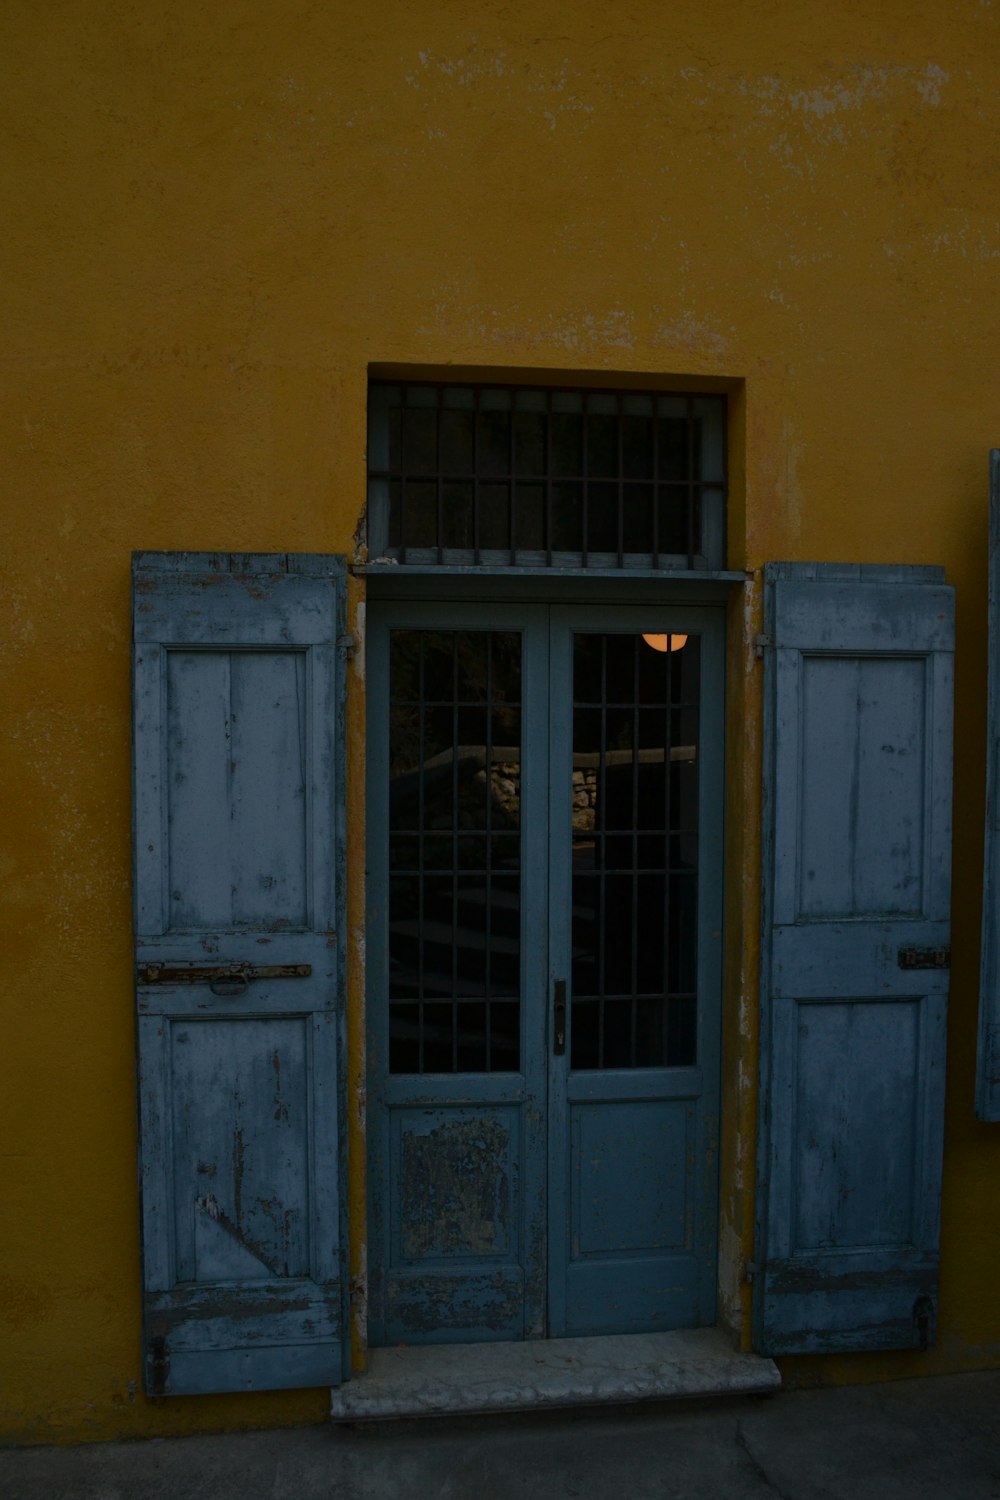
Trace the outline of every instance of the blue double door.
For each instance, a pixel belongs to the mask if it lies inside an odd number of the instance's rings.
[[[713,608],[421,603],[378,606],[369,628],[368,812],[369,1336],[373,1344],[515,1339],[657,1330],[710,1323],[715,1318],[723,772],[723,620]]]

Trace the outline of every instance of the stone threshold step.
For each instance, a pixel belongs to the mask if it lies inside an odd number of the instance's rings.
[[[768,1393],[781,1388],[780,1373],[771,1359],[735,1350],[726,1334],[714,1327],[655,1333],[529,1341],[380,1348],[369,1351],[369,1370],[331,1391],[331,1414],[334,1421],[358,1421],[519,1411],[697,1397]]]

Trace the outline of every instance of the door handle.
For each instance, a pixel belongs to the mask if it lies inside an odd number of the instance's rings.
[[[553,1047],[554,1055],[563,1055],[565,1051],[566,1007],[566,991],[567,987],[565,979],[559,979],[554,982],[553,991]]]

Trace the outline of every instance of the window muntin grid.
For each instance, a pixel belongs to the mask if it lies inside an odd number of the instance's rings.
[[[417,566],[453,565],[720,570],[725,567],[725,397],[718,395],[581,390],[375,381],[369,387],[369,556]]]
[[[393,630],[390,635],[389,834],[389,1068],[392,1073],[508,1072],[520,1068],[521,858],[521,634],[506,631]]]
[[[655,637],[667,647],[656,651],[640,634],[575,634],[574,640],[571,1067],[575,1070],[688,1066],[696,1062],[697,988],[698,782],[700,643],[698,636]]]

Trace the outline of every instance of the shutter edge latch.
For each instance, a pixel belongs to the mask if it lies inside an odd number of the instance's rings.
[[[945,969],[950,967],[951,957],[951,950],[949,946],[927,947],[912,947],[902,947],[898,950],[897,959],[899,968],[905,970]]]

